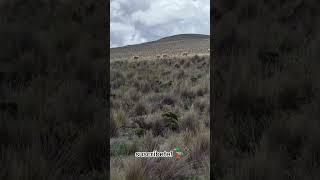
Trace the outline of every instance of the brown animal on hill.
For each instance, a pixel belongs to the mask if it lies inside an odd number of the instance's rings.
[[[167,54],[163,54],[163,58],[167,58],[169,56]]]
[[[133,56],[134,61],[135,60],[139,59],[139,56]]]

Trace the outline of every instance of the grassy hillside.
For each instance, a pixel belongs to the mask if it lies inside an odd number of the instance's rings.
[[[205,179],[209,179],[210,126],[209,115],[209,57],[201,57],[195,56],[191,58],[133,62],[131,61],[120,61],[111,63],[111,110],[112,114],[111,123],[111,179],[130,179],[134,180],[153,179],[178,179],[184,177],[201,177]],[[163,158],[150,158],[140,159],[134,157],[134,152],[139,151],[151,151],[155,150],[162,151],[169,151],[176,147],[184,148],[186,147],[190,149],[191,156],[185,155],[179,160],[172,158],[167,159]]]
[[[171,36],[160,39],[160,40],[143,43],[142,44],[123,46],[125,47],[111,48],[110,51],[110,55],[111,61],[124,60],[131,60],[135,56],[139,56],[139,59],[148,60],[153,60],[160,59],[156,56],[162,57],[165,54],[171,57],[170,58],[183,56],[181,55],[187,51],[189,56],[199,55],[209,55],[208,49],[210,46],[210,36],[206,35],[194,34],[181,34],[179,35]]]

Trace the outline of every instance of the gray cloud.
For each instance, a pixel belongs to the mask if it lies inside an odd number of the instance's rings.
[[[210,0],[153,0],[155,1],[147,0],[111,0],[110,9],[110,29],[111,33],[110,38],[110,43],[111,47],[123,46],[125,45],[141,43],[158,39],[163,37],[178,34],[189,33],[210,34]]]

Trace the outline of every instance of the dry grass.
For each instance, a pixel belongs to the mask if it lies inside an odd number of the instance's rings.
[[[188,147],[194,156],[188,158],[187,149],[184,149],[185,153],[182,159],[178,160],[174,158],[165,159],[159,158],[149,158],[142,160],[134,157],[134,154],[126,153],[121,155],[113,154],[110,158],[116,158],[120,163],[112,164],[114,170],[111,177],[115,179],[165,179],[179,179],[189,177],[196,177],[204,179],[209,179],[208,163],[209,155],[209,128],[208,124],[209,118],[209,57],[191,56],[188,53],[188,57],[172,59],[169,56],[166,60],[150,61],[143,61],[135,62],[129,61],[115,62],[111,63],[111,68],[115,74],[113,76],[111,94],[115,94],[110,101],[117,106],[112,107],[113,116],[112,120],[118,136],[113,136],[112,142],[120,142],[128,145],[130,141],[134,141],[140,151],[151,151],[155,150],[162,151],[168,151],[178,147],[184,148]],[[120,143],[112,143],[111,150],[115,146]],[[117,80],[118,75],[121,80]],[[131,124],[129,129],[127,124]],[[128,78],[121,78],[124,76]]]

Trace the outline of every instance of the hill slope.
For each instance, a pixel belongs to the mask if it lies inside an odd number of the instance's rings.
[[[175,57],[179,56],[184,52],[188,52],[189,55],[196,55],[194,54],[203,55],[209,55],[208,49],[210,46],[210,35],[192,34],[180,34],[159,39],[159,40],[135,45],[123,46],[125,47],[111,48],[110,51],[110,57],[111,61],[132,59],[133,56],[139,56],[139,59],[154,59],[158,56],[163,56],[161,55],[166,54],[170,57]]]

